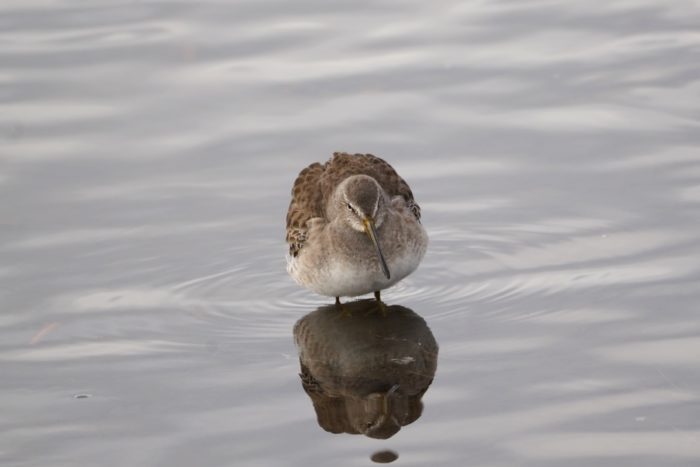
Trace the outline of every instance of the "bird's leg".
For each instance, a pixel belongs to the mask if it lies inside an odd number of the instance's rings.
[[[379,290],[378,290],[374,292],[374,294],[375,298],[380,312],[381,312],[382,316],[386,317],[388,314],[388,309],[386,305],[381,299]]]

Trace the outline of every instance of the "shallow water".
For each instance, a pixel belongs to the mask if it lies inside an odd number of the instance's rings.
[[[0,8],[0,463],[5,466],[369,465],[373,453],[390,449],[400,455],[395,465],[695,466],[700,459],[700,260],[700,3],[694,0],[585,2],[581,1],[357,2],[150,2],[5,0]],[[412,186],[432,242],[421,268],[382,297],[422,315],[440,347],[436,376],[423,398],[423,415],[388,440],[324,432],[301,383],[292,327],[299,319],[331,301],[297,287],[285,273],[283,221],[293,180],[301,168],[338,150],[375,153],[387,159]]]

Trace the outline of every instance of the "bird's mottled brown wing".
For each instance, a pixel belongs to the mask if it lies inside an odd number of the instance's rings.
[[[306,240],[308,230],[307,222],[314,217],[323,217],[323,197],[318,187],[319,181],[325,167],[319,163],[313,163],[301,171],[294,183],[292,190],[292,197],[286,219],[286,240],[289,246],[289,252],[291,256],[296,256]]]
[[[369,175],[376,179],[383,188],[391,197],[402,196],[419,222],[421,215],[420,206],[416,203],[409,185],[397,173],[391,165],[382,159],[371,154],[352,154],[336,152],[333,156],[325,165],[325,169],[320,177],[321,191],[329,197],[336,185],[349,176],[359,174]]]

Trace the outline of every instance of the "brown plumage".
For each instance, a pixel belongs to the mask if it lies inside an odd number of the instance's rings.
[[[289,246],[289,254],[295,257],[303,247],[307,238],[309,220],[316,218],[327,220],[325,209],[335,189],[341,181],[352,175],[364,174],[373,177],[390,197],[403,196],[407,206],[419,222],[421,217],[420,208],[414,199],[412,191],[408,185],[386,161],[371,154],[352,154],[337,152],[324,164],[314,163],[302,170],[294,183],[292,190],[292,199],[289,206],[286,221],[286,240]]]
[[[392,286],[413,272],[418,266],[427,250],[428,236],[420,221],[420,210],[408,185],[386,161],[369,154],[336,153],[325,164],[313,163],[301,171],[293,186],[292,197],[287,216],[287,239],[289,250],[287,257],[287,271],[297,283],[321,295],[335,297],[338,304],[339,297],[358,296],[374,292],[376,299],[380,302],[380,291]]]

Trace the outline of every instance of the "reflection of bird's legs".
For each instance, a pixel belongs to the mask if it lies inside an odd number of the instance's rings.
[[[386,317],[388,314],[388,309],[386,305],[381,301],[380,295],[380,291],[378,290],[374,292],[374,294],[375,298],[380,312],[381,312],[382,316]]]
[[[346,307],[340,302],[340,297],[336,295],[335,300],[335,305],[337,310],[341,312],[341,317],[348,318],[352,316],[350,310]]]

